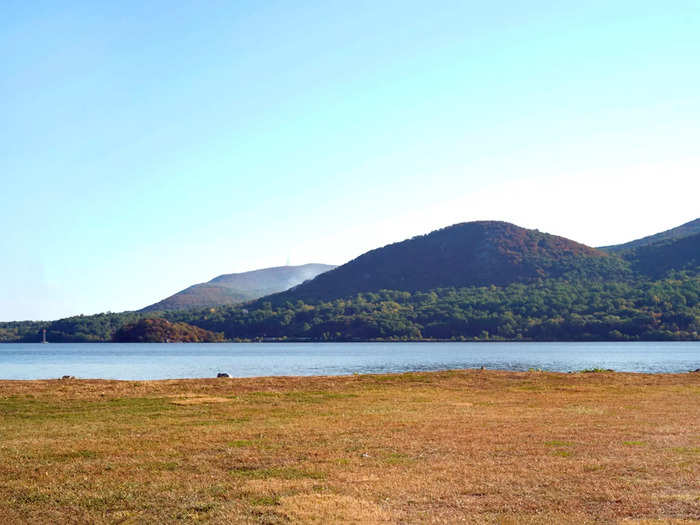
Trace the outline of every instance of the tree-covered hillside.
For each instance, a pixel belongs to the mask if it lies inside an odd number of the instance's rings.
[[[242,339],[359,340],[387,339],[394,340],[446,339],[475,340],[697,340],[700,329],[700,278],[678,275],[661,281],[574,283],[565,280],[553,279],[527,284],[516,283],[503,287],[496,286],[436,289],[428,292],[384,291],[363,293],[347,298],[309,303],[300,301],[275,305],[266,300],[253,308],[218,309],[206,312],[173,314],[173,318],[224,333],[228,339]]]
[[[596,279],[617,280],[630,277],[629,267],[620,259],[565,238],[519,227],[510,223],[493,221],[479,221],[455,225],[367,252],[355,259],[308,282],[270,298],[274,303],[299,300],[309,301],[334,299],[384,289],[410,291],[424,291],[438,288],[492,285],[502,286],[517,282],[527,282],[549,278]]]
[[[42,342],[42,329],[46,329],[48,342],[95,342],[110,341],[116,330],[125,324],[138,321],[144,315],[133,312],[113,313],[109,312],[86,316],[80,315],[53,321],[20,321],[0,323],[0,342]]]
[[[620,253],[621,257],[630,263],[631,270],[651,278],[659,278],[674,270],[682,270],[696,275],[700,267],[700,234],[674,239],[668,239],[651,244],[628,249]]]
[[[629,250],[659,243],[664,243],[668,241],[678,240],[683,238],[700,234],[700,218],[694,220],[671,229],[639,239],[622,244],[602,247],[598,249],[611,253],[615,253],[619,254]]]
[[[182,322],[171,322],[165,319],[157,318],[152,319],[141,319],[136,322],[127,324],[119,328],[113,337],[114,342],[218,342],[223,340],[222,334],[213,332]]]
[[[214,332],[221,332],[229,340],[300,340],[325,341],[392,340],[700,340],[700,277],[679,273],[659,281],[593,282],[552,279],[501,286],[442,288],[426,292],[388,291],[369,292],[327,301],[273,303],[267,300],[244,306],[229,306],[199,310],[163,312],[159,314],[104,314],[78,317],[47,323],[0,323],[0,337],[5,341],[41,341],[41,328],[46,328],[49,341],[110,341],[121,324],[134,323],[136,316],[158,315],[174,322],[184,322]]]
[[[626,250],[619,255],[605,253],[562,238],[504,223],[483,222],[458,225],[372,251],[288,291],[244,304],[198,309],[80,316],[51,322],[0,323],[0,341],[40,341],[42,329],[46,328],[49,341],[111,341],[120,327],[150,317],[161,317],[171,322],[182,322],[220,334],[231,340],[308,340],[313,341],[410,340],[700,340],[700,234],[672,238]]]

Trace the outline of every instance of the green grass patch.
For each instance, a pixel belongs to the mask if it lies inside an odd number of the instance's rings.
[[[552,452],[553,455],[561,457],[569,457],[573,455],[573,451],[563,450],[556,450]]]
[[[82,498],[78,501],[79,506],[90,510],[103,511],[113,508],[122,504],[129,499],[128,495],[116,493],[111,493],[106,495],[96,496],[90,496]]]
[[[173,461],[162,461],[160,462],[151,462],[146,464],[146,469],[152,471],[176,471],[181,466],[177,462]]]
[[[191,511],[197,513],[206,513],[210,512],[216,508],[216,504],[208,502],[206,503],[199,503],[192,506],[187,509]]]
[[[285,398],[296,402],[305,403],[321,403],[332,400],[354,398],[358,397],[358,394],[341,393],[317,391],[302,391],[300,392],[292,392],[285,394]]]
[[[575,445],[571,442],[555,440],[551,440],[553,441],[548,441],[544,444],[548,446],[561,447],[571,446]]]
[[[175,408],[168,400],[160,398],[121,398],[105,401],[96,401],[92,402],[75,400],[60,402],[38,400],[19,396],[0,399],[0,418],[6,425],[15,422],[61,420],[67,422],[87,422],[104,420],[105,413],[109,413],[112,418],[145,417],[149,418],[169,412]]]
[[[549,388],[547,385],[535,384],[526,384],[524,385],[520,385],[514,388],[514,390],[519,391],[537,392],[541,392],[549,390]]]
[[[410,463],[415,461],[415,459],[405,454],[395,452],[388,455],[384,460],[387,464],[392,465],[398,465],[403,464]]]
[[[240,439],[242,440],[235,440],[227,443],[227,446],[234,448],[239,448],[252,447],[256,445],[256,440],[246,440]]]
[[[251,417],[247,416],[236,417],[234,418],[226,418],[220,417],[216,414],[208,414],[206,418],[202,418],[202,414],[197,412],[193,412],[184,417],[199,418],[197,419],[180,421],[171,424],[174,426],[185,427],[201,427],[216,426],[237,425],[247,423],[251,421]]]
[[[247,448],[268,449],[272,449],[276,447],[271,444],[267,443],[264,439],[239,439],[227,442],[226,445],[231,448]]]
[[[419,373],[409,373],[391,374],[375,376],[371,377],[371,381],[379,383],[384,383],[388,382],[395,383],[422,383],[429,384],[433,382],[434,378],[425,374]]]
[[[252,495],[247,498],[249,504],[256,506],[274,506],[280,504],[280,500],[279,496],[271,495]]]
[[[281,399],[282,394],[274,392],[268,392],[262,391],[260,392],[251,392],[240,396],[241,400],[249,402],[265,402],[274,399]]]
[[[671,450],[676,453],[687,455],[700,455],[700,447],[675,447],[671,449]]]
[[[246,479],[280,479],[287,480],[310,479],[322,480],[325,479],[325,474],[321,472],[304,470],[292,467],[273,467],[263,468],[242,466],[231,470],[234,476]]]
[[[53,502],[54,498],[49,494],[33,489],[28,488],[26,489],[15,489],[10,497],[10,501],[15,504],[35,505],[36,504],[48,504]]]

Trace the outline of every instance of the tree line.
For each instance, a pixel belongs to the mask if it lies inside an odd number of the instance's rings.
[[[700,277],[686,272],[673,272],[664,280],[609,281],[548,279],[526,284],[517,283],[506,286],[477,286],[412,292],[389,290],[361,293],[344,298],[327,301],[277,301],[264,299],[245,305],[217,307],[194,310],[140,313],[132,312],[78,316],[51,322],[28,322],[0,323],[0,341],[37,342],[41,340],[41,330],[45,327],[49,341],[111,341],[121,326],[137,323],[140,319],[158,317],[223,334],[226,339],[235,341],[284,340],[318,341],[419,340],[466,340],[577,341],[700,340]]]

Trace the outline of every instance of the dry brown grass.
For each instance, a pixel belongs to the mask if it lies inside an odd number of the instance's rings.
[[[622,523],[629,524],[692,523],[700,519],[700,374],[675,375],[518,373],[474,370],[373,376],[191,380],[141,382],[84,380],[0,382],[0,521],[7,523],[128,523],[194,521],[221,523],[355,522],[372,523]]]

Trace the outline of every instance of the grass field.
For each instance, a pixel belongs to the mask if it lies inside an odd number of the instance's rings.
[[[700,521],[700,374],[654,375],[611,373],[522,373],[471,370],[431,373],[329,377],[186,380],[145,382],[84,380],[0,381],[0,523],[132,523],[185,522],[246,523],[331,522],[610,523],[688,523]]]

